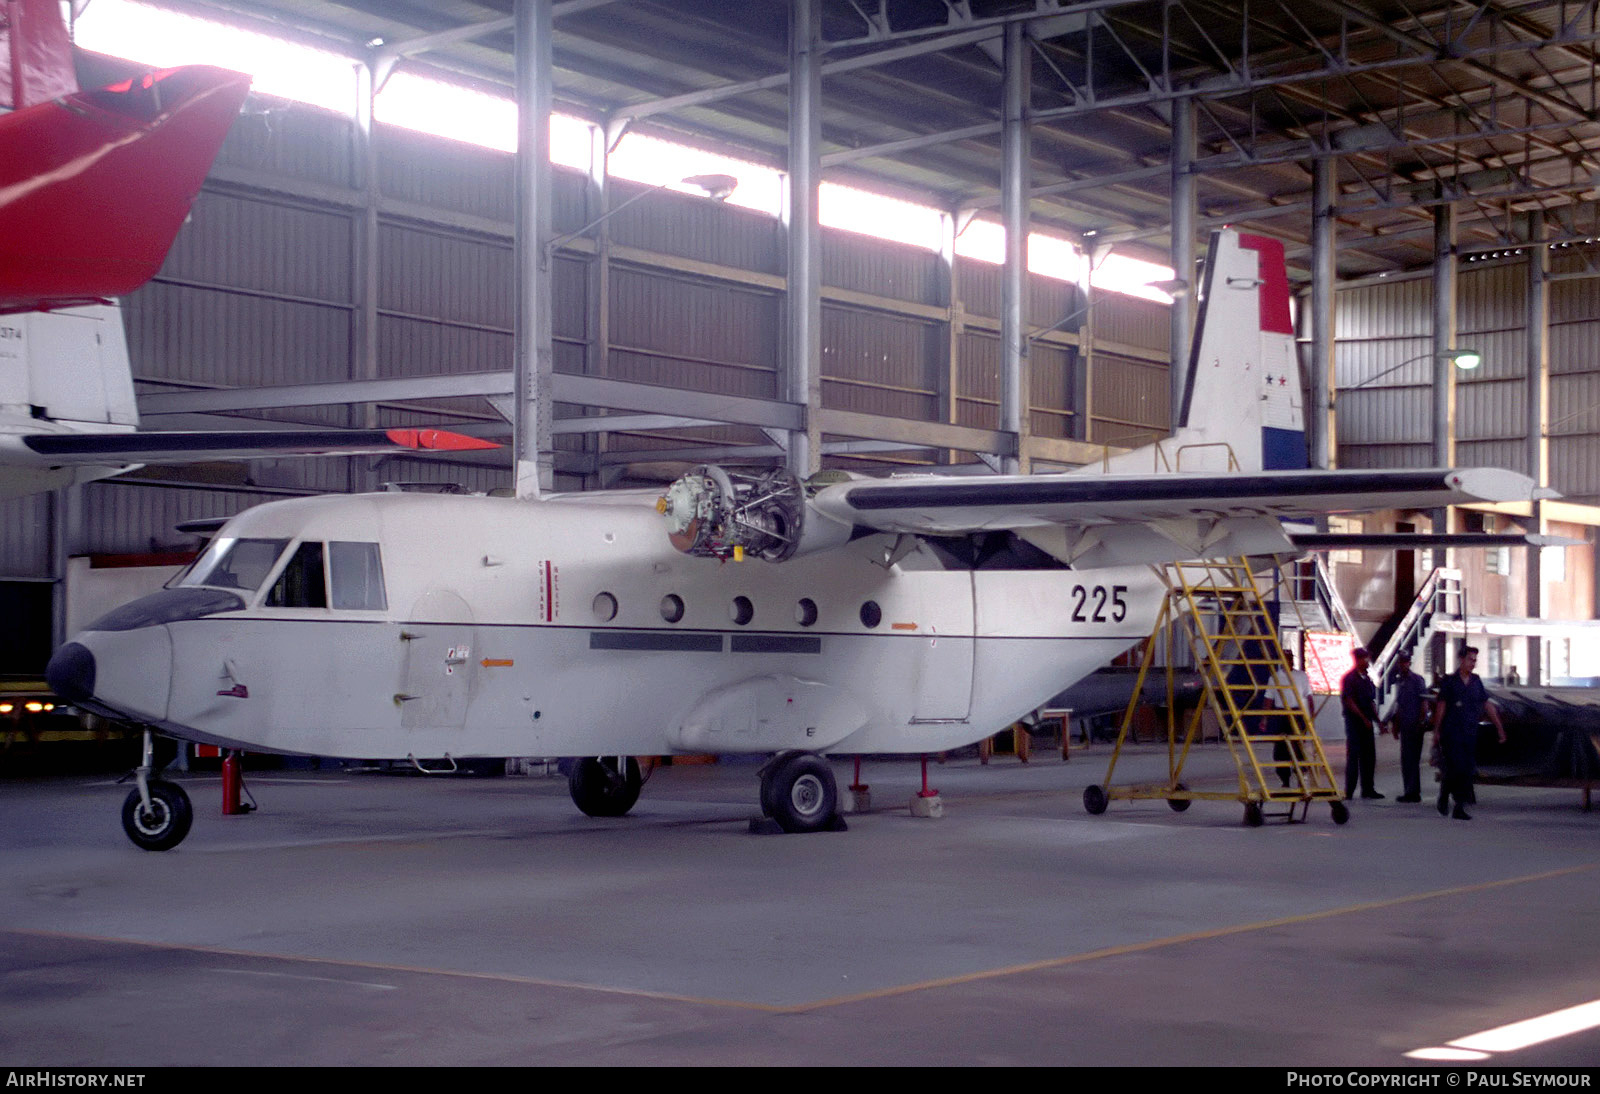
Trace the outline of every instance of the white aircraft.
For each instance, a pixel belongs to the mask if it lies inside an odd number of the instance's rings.
[[[249,90],[249,76],[201,65],[162,70],[93,90],[79,90],[69,35],[56,0],[17,0],[9,5],[10,25],[0,25],[0,499],[115,475],[146,463],[176,463],[286,455],[379,454],[424,449],[493,448],[492,444],[437,430],[310,430],[140,434],[127,349],[119,312],[110,299],[137,289],[158,272]]]
[[[57,692],[82,708],[146,727],[146,759],[122,811],[129,836],[145,849],[169,849],[186,835],[193,812],[181,788],[153,777],[151,732],[230,748],[347,758],[573,757],[570,794],[585,814],[623,815],[641,792],[637,756],[680,753],[771,754],[759,777],[762,809],[788,832],[813,831],[833,822],[838,797],[826,754],[925,754],[973,743],[1018,719],[1151,632],[1165,588],[1150,564],[1204,557],[1297,553],[1281,521],[1327,513],[1532,497],[1532,482],[1498,470],[1306,471],[1282,244],[1229,231],[1213,236],[1183,428],[1166,441],[1072,473],[988,478],[917,476],[878,480],[827,472],[800,483],[785,472],[697,467],[665,491],[574,494],[535,499],[401,494],[315,497],[263,504],[229,520],[200,558],[164,590],[109,613],[56,652],[47,675]]]
[[[386,454],[432,450],[489,449],[499,445],[443,430],[321,429],[139,432],[131,371],[119,307],[112,303],[0,315],[0,498],[54,489],[120,474],[146,464],[181,463],[287,456]]]

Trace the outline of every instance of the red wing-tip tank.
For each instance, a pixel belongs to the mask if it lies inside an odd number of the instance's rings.
[[[626,814],[641,792],[637,755],[761,754],[761,808],[790,833],[832,826],[838,800],[828,754],[924,754],[971,744],[1015,721],[1151,633],[1165,589],[1153,565],[1189,559],[1299,553],[1283,523],[1327,513],[1531,498],[1532,482],[1498,469],[1307,470],[1282,244],[1226,230],[1213,236],[1182,429],[1162,442],[1074,472],[1025,476],[867,478],[827,471],[802,481],[781,470],[698,466],[666,489],[514,498],[393,493],[264,503],[227,521],[198,560],[163,590],[109,613],[55,652],[47,673],[53,688],[76,706],[146,729],[146,759],[122,813],[130,839],[151,850],[177,845],[193,818],[186,795],[152,768],[150,734],[269,753],[421,761],[513,756],[571,757],[570,794],[585,814]]]

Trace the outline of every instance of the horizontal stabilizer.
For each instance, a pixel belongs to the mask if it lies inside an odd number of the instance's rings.
[[[276,431],[259,430],[128,433],[62,433],[26,435],[19,439],[32,452],[62,464],[179,463],[293,456],[392,454],[413,451],[462,451],[500,448],[496,443],[448,431],[433,429],[351,430],[327,429]]]

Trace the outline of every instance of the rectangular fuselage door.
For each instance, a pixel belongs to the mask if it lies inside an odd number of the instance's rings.
[[[958,572],[917,575],[930,581],[929,595],[924,598],[922,608],[927,617],[920,622],[916,641],[919,645],[918,685],[914,721],[923,722],[965,721],[969,717],[974,666],[974,610],[972,573]]]
[[[401,640],[405,643],[401,724],[404,729],[456,729],[463,726],[476,681],[476,658],[483,655],[474,650],[474,630],[467,605],[454,593],[437,589],[425,595],[412,610],[413,621],[401,625]]]

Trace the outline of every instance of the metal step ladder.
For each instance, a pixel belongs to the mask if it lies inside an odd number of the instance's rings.
[[[1241,801],[1246,825],[1259,826],[1269,815],[1292,822],[1305,820],[1313,801],[1328,801],[1335,823],[1344,824],[1350,816],[1314,728],[1306,694],[1302,694],[1280,642],[1276,623],[1245,558],[1168,565],[1162,572],[1169,591],[1154,631],[1145,644],[1138,681],[1121,727],[1104,784],[1086,789],[1084,803],[1091,815],[1104,812],[1110,800],[1163,798],[1179,813],[1198,799]],[[1140,689],[1160,647],[1168,650],[1168,773],[1165,783],[1116,787],[1112,781],[1123,743],[1131,733]],[[1236,766],[1237,791],[1193,791],[1182,781],[1184,765],[1201,732],[1203,711],[1211,710]],[[1180,735],[1173,699],[1172,652],[1186,644],[1204,683],[1204,700],[1191,713]]]

